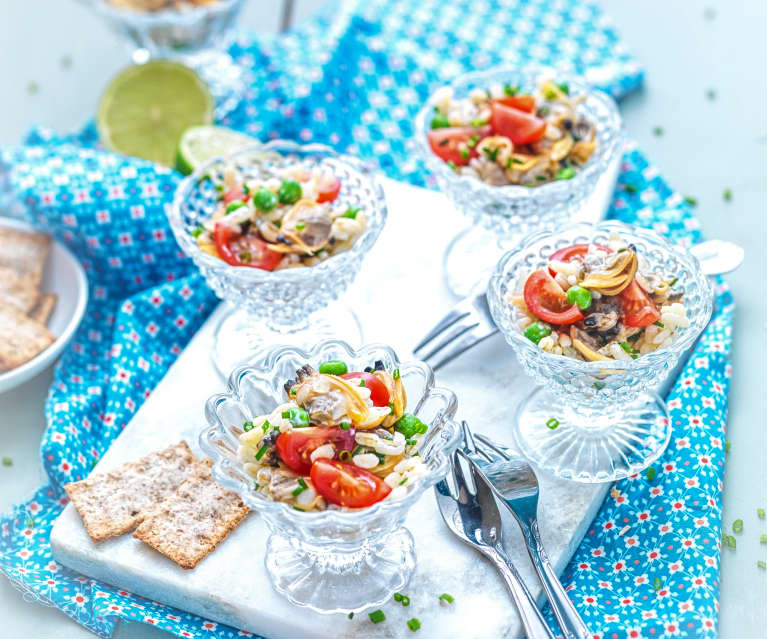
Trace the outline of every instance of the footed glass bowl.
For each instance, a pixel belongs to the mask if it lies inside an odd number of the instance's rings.
[[[265,145],[253,145],[224,158],[216,158],[205,164],[179,184],[169,214],[170,224],[181,249],[192,258],[211,287],[219,297],[229,302],[233,310],[223,319],[216,331],[213,359],[220,372],[226,376],[238,365],[250,360],[273,345],[288,343],[307,348],[323,338],[336,337],[359,343],[361,339],[361,330],[355,314],[341,308],[326,309],[353,281],[365,256],[375,243],[385,223],[387,212],[383,191],[371,173],[355,158],[340,155],[328,147],[316,144],[302,146],[288,141],[276,140]],[[232,266],[200,249],[191,233],[201,222],[209,218],[218,206],[218,194],[210,180],[204,179],[206,175],[234,167],[247,179],[273,175],[276,169],[298,163],[308,168],[323,167],[340,179],[343,187],[336,201],[342,206],[362,208],[367,220],[367,228],[348,251],[337,254],[313,266],[267,271],[256,268]]]
[[[597,225],[577,224],[555,233],[541,232],[525,238],[518,249],[506,253],[498,264],[490,280],[488,299],[493,318],[525,370],[540,386],[518,409],[512,429],[520,451],[540,468],[563,478],[590,483],[611,481],[627,477],[650,465],[664,450],[670,438],[671,427],[665,405],[652,391],[689,351],[710,319],[713,306],[713,287],[694,256],[655,233],[616,222],[605,222]],[[649,265],[679,278],[675,288],[682,290],[690,327],[678,329],[670,346],[642,355],[631,361],[608,361],[588,362],[546,352],[524,336],[519,324],[523,313],[508,300],[511,293],[519,294],[529,273],[548,264],[549,256],[560,248],[578,243],[606,243],[612,231],[636,246],[638,256]]]
[[[461,75],[450,84],[456,97],[465,97],[474,88],[486,89],[494,84],[517,85],[524,91],[534,91],[545,76],[569,84],[571,95],[583,95],[586,99],[575,108],[596,126],[597,149],[587,163],[577,170],[575,177],[531,187],[521,185],[491,186],[472,176],[459,175],[434,153],[427,142],[437,97],[436,93],[431,96],[416,117],[415,126],[416,147],[428,170],[435,178],[440,189],[471,222],[471,226],[452,241],[444,257],[445,273],[449,287],[456,294],[466,294],[485,272],[489,272],[502,254],[528,233],[569,223],[595,189],[599,179],[618,158],[623,144],[622,121],[616,104],[608,95],[590,87],[578,78],[537,66],[501,67]]]
[[[407,513],[424,492],[444,477],[449,467],[449,459],[459,440],[459,429],[453,419],[456,409],[456,399],[452,392],[435,386],[432,370],[423,362],[401,363],[392,348],[381,345],[368,345],[356,350],[344,342],[331,340],[320,343],[308,351],[286,346],[272,347],[261,360],[232,372],[227,392],[210,398],[205,409],[208,425],[200,435],[200,446],[214,461],[213,474],[220,483],[241,495],[246,504],[264,517],[271,534],[267,542],[265,565],[275,589],[295,604],[323,613],[350,613],[384,603],[407,583],[415,565],[413,537],[403,526]],[[294,377],[296,369],[309,362],[315,369],[328,358],[347,361],[351,370],[361,370],[380,359],[388,370],[399,369],[408,397],[408,411],[417,415],[429,428],[420,454],[430,472],[409,486],[407,493],[399,499],[387,499],[368,508],[354,510],[337,508],[316,512],[301,512],[284,503],[271,501],[253,489],[253,481],[237,458],[238,439],[244,421],[268,412],[284,400],[283,382]]]

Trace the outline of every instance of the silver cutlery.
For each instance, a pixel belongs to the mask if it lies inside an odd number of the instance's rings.
[[[479,474],[487,480],[493,492],[507,507],[522,529],[529,555],[548,600],[566,639],[589,639],[593,636],[588,629],[572,603],[552,566],[540,537],[537,517],[539,490],[537,477],[526,460],[482,435],[473,436],[467,424],[463,422],[464,439],[463,447],[471,462],[477,465]]]
[[[518,610],[527,639],[555,639],[546,624],[532,596],[509,559],[502,543],[502,522],[500,512],[488,480],[483,479],[477,468],[462,451],[458,450],[452,456],[450,482],[443,480],[434,487],[440,513],[451,531],[463,541],[480,552],[492,562],[502,575]],[[462,457],[466,461],[471,481],[467,481],[461,462]],[[449,484],[453,485],[453,493]]]
[[[480,286],[467,297],[463,299],[448,312],[415,347],[413,351],[416,356],[431,365],[432,369],[436,370],[442,367],[466,351],[498,332],[489,310],[484,286]],[[689,251],[700,261],[703,272],[709,276],[725,274],[735,270],[744,260],[744,249],[729,241],[711,240],[692,246]]]

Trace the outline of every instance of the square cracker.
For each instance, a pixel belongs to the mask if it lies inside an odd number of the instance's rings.
[[[213,478],[210,469],[210,459],[195,466],[195,472],[183,482],[174,493],[145,514],[144,520],[132,535],[157,550],[185,569],[192,569],[210,553],[236,528],[249,511],[238,495],[221,487]]]
[[[0,303],[0,372],[13,369],[32,359],[56,340],[55,336],[50,333],[44,325],[28,317],[23,313],[13,307]]]
[[[146,510],[157,504],[174,491],[193,471],[200,462],[195,458],[186,442],[183,441],[162,451],[152,453],[134,462],[125,463],[109,472],[95,474],[82,481],[66,484],[65,489],[82,519],[90,537],[95,542],[130,531],[142,521]]]
[[[38,289],[38,285],[31,276],[25,275],[19,273],[10,267],[0,266],[0,308],[12,307],[24,313],[28,313],[37,303],[40,296]]]
[[[0,266],[11,269],[20,275],[31,280],[35,288],[39,286],[44,265],[50,249],[51,239],[49,235],[43,233],[22,231],[6,227],[0,227]]]
[[[40,298],[35,306],[29,313],[30,318],[44,325],[47,324],[57,300],[57,294],[43,294]]]

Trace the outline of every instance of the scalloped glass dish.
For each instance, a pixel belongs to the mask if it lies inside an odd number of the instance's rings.
[[[572,95],[586,95],[585,101],[575,109],[596,125],[597,148],[586,164],[578,169],[573,179],[554,181],[533,187],[519,185],[491,186],[472,176],[458,174],[432,151],[427,138],[437,96],[433,93],[417,115],[415,123],[416,147],[428,170],[435,178],[440,189],[471,222],[471,226],[452,241],[443,258],[447,283],[455,294],[466,294],[483,274],[490,271],[503,252],[516,244],[520,238],[529,233],[569,223],[595,189],[599,179],[618,158],[623,142],[622,121],[616,104],[607,94],[589,87],[579,78],[536,66],[527,66],[522,68],[498,67],[459,76],[449,85],[458,97],[466,96],[473,88],[485,89],[495,83],[516,85],[530,91],[538,86],[542,77],[553,77],[568,84]]]
[[[205,412],[208,425],[199,436],[202,450],[214,460],[213,474],[221,484],[241,495],[246,504],[264,517],[271,533],[266,543],[265,565],[275,589],[295,604],[323,613],[354,612],[383,603],[406,584],[415,566],[414,538],[402,525],[409,510],[427,489],[444,477],[449,467],[449,458],[459,440],[459,429],[453,419],[456,409],[456,399],[452,392],[435,386],[432,370],[422,362],[401,363],[392,348],[381,345],[366,345],[356,351],[344,341],[329,340],[318,344],[308,352],[288,345],[271,348],[257,363],[236,370],[231,374],[227,392],[209,398]],[[283,382],[295,376],[296,369],[308,363],[317,368],[321,362],[332,359],[345,360],[353,370],[361,370],[376,360],[382,360],[388,371],[398,368],[408,396],[408,409],[429,426],[420,454],[429,472],[409,487],[405,495],[396,499],[386,499],[370,507],[356,510],[336,508],[315,512],[300,512],[284,502],[271,501],[254,489],[252,480],[236,456],[242,423],[269,411],[284,400]]]
[[[290,343],[300,347],[307,347],[326,337],[341,337],[352,342],[361,342],[361,329],[355,315],[342,307],[327,308],[354,280],[364,258],[378,238],[387,216],[384,194],[379,184],[359,160],[338,154],[328,147],[316,144],[302,146],[292,142],[276,140],[267,144],[248,147],[224,158],[216,158],[205,164],[179,184],[169,214],[170,225],[181,248],[196,264],[212,289],[234,309],[223,318],[216,331],[213,359],[219,371],[226,377],[237,365],[245,363],[275,344]],[[342,186],[337,202],[341,205],[363,209],[367,222],[365,230],[349,250],[336,254],[313,266],[267,271],[255,268],[233,266],[201,250],[191,233],[203,221],[210,217],[218,205],[218,193],[210,180],[203,179],[210,171],[221,171],[226,167],[235,167],[247,178],[269,175],[272,170],[297,163],[307,168],[322,167],[341,180]]]
[[[195,69],[208,86],[216,101],[216,117],[221,118],[237,105],[245,88],[243,69],[235,63],[226,50],[233,36],[235,24],[244,6],[245,0],[219,0],[203,5],[193,6],[180,10],[170,8],[157,11],[144,11],[115,6],[107,0],[80,0],[104,18],[114,31],[132,43],[134,47],[132,58],[134,63],[141,64],[152,58],[175,60]]]
[[[503,255],[491,278],[487,297],[493,317],[525,370],[540,386],[518,409],[512,430],[521,453],[542,469],[563,478],[588,483],[612,481],[627,477],[647,467],[663,452],[670,438],[671,427],[665,405],[651,390],[662,382],[695,342],[709,321],[713,307],[713,287],[694,256],[653,232],[615,222],[605,222],[597,225],[577,224],[555,233],[542,232],[526,237],[519,248]],[[527,275],[535,269],[545,267],[553,251],[577,243],[606,243],[612,231],[636,246],[637,255],[646,260],[649,266],[678,276],[676,287],[682,289],[690,327],[678,330],[670,346],[642,355],[630,361],[608,361],[588,362],[546,352],[524,336],[519,324],[521,313],[508,299],[511,294],[520,291]]]

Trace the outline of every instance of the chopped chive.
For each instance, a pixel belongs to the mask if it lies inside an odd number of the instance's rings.
[[[673,287],[678,281],[679,279],[678,277],[674,277],[669,283],[669,287]]]
[[[469,148],[473,148],[478,143],[479,139],[479,135],[474,134],[468,139],[466,143]]]
[[[388,406],[391,412],[393,413],[394,411],[394,404],[393,402],[389,402]]]
[[[363,447],[360,445],[356,445],[351,454],[353,458]]]
[[[13,459],[9,457],[6,456],[2,457],[2,465],[8,467],[12,466],[13,464]]]
[[[736,540],[733,536],[729,535],[725,535],[726,539],[727,546],[733,549],[737,548],[736,547]]]
[[[664,328],[665,326],[661,321],[657,321],[653,323],[656,327],[657,326],[661,328]]]
[[[417,440],[415,439],[406,439],[406,445],[411,446],[409,445],[413,445],[417,443]]]
[[[191,231],[191,233],[192,237],[196,238],[200,236],[204,231],[205,230],[203,226],[199,224],[196,228]]]
[[[520,91],[520,87],[517,85],[505,84],[503,88],[504,94],[506,96],[511,97],[515,95]]]
[[[300,221],[296,223],[295,228],[300,231],[305,229],[306,227],[306,223],[302,221]]]
[[[350,612],[348,615],[348,619],[352,620],[354,616],[354,612]]]
[[[268,445],[264,444],[258,451],[255,455],[255,460],[260,460],[268,450]]]
[[[627,353],[631,354],[633,349],[632,348],[627,342],[620,342],[620,347]]]
[[[443,593],[443,594],[439,596],[439,599],[446,602],[446,603],[450,604],[454,603],[454,597],[447,593]]]
[[[696,198],[692,196],[684,196],[684,201],[691,206],[696,207],[698,202]]]
[[[594,382],[593,386],[595,390],[599,391],[603,389],[605,387],[605,383],[603,382]]]
[[[649,482],[654,480],[656,475],[656,471],[654,467],[650,466],[647,471],[646,476]]]
[[[292,495],[293,497],[297,497],[303,492],[307,489],[305,488],[307,487],[299,485],[297,488],[292,491]]]
[[[664,131],[663,127],[659,126],[655,126],[652,131],[654,135],[659,137],[663,135]]]
[[[295,388],[291,388],[290,391],[290,395],[295,395],[297,394],[297,390]]]
[[[401,486],[405,484],[408,480],[408,477],[404,477],[399,483],[398,485]]]
[[[559,421],[555,418],[552,417],[547,420],[546,425],[549,429],[553,430],[557,428],[559,425]]]
[[[407,595],[403,595],[401,602],[404,607],[408,607],[410,604],[410,599]]]
[[[372,623],[377,624],[384,621],[386,619],[385,615],[382,610],[379,609],[372,612],[368,615]]]
[[[760,543],[763,544],[767,544],[767,534],[761,534],[760,537]]]
[[[281,413],[281,417],[284,419],[288,419],[290,416],[290,412],[288,411],[284,411]]]
[[[537,181],[542,182],[546,181],[548,178],[545,176],[543,175],[539,175],[535,177]]]
[[[364,379],[360,379],[359,387],[364,387],[366,386],[365,381]]]
[[[466,148],[464,148],[460,150],[460,154],[461,158],[465,161],[469,158],[469,150]]]
[[[457,167],[454,162],[453,162],[449,160],[446,164],[454,171],[457,171]]]
[[[293,505],[292,508],[296,510],[301,512],[305,512],[305,509],[297,505]]]
[[[400,378],[400,374],[399,369],[395,369],[392,374],[393,378],[395,380]]]
[[[305,478],[299,477],[297,481],[298,481],[298,483],[302,488],[307,489],[308,487],[304,479]]]
[[[215,188],[215,190],[219,192],[223,192],[225,190],[225,186],[222,184],[216,184],[214,188]]]
[[[356,219],[358,212],[359,214],[360,208],[356,207],[350,207],[343,215],[342,217],[353,219]]]
[[[563,167],[559,169],[556,175],[555,180],[567,180],[572,179],[575,175],[575,170],[570,166],[566,166],[568,167]]]
[[[495,162],[499,153],[500,147],[491,148],[489,147],[483,147],[482,150],[490,161]]]
[[[339,424],[339,428],[340,428],[343,430],[349,430],[351,426],[349,422],[342,422]]]
[[[264,433],[268,431],[271,426],[271,425],[267,418],[262,425],[262,430]]]
[[[762,569],[767,569],[767,562],[766,562],[763,560],[758,560],[757,562],[757,566]]]
[[[725,440],[724,447],[725,453],[729,453],[731,448],[731,441],[729,440]]]
[[[765,519],[765,509],[761,508],[757,508],[757,514],[758,518],[763,519]]]
[[[379,464],[384,464],[386,461],[386,456],[382,454],[378,453],[373,453],[378,457],[379,461]]]
[[[738,519],[733,522],[733,531],[737,533],[738,533],[742,532],[743,528],[743,521],[742,519]]]
[[[243,431],[248,432],[254,428],[254,423],[250,420],[243,422]]]
[[[416,618],[413,618],[407,621],[407,625],[411,631],[416,632],[419,628],[420,630],[421,625],[420,621]]]
[[[397,592],[398,593],[394,593],[393,598],[395,602],[401,602],[403,597],[403,595],[402,594]]]
[[[638,192],[639,188],[634,185],[630,184],[624,184],[623,187],[624,190],[632,194]]]
[[[570,91],[569,85],[570,84],[562,82],[564,83],[557,83],[556,85],[560,91],[566,95],[569,95]]]
[[[709,88],[706,92],[706,98],[713,101],[715,99],[716,99],[717,94],[715,89],[711,88]]]
[[[656,577],[653,582],[653,588],[655,592],[657,592],[661,590],[662,586],[662,582],[660,578]]]
[[[727,188],[723,191],[723,199],[728,202],[731,201],[732,197],[732,193],[731,189]]]
[[[35,521],[31,516],[27,516],[26,521],[25,519],[25,524],[27,528],[34,528],[35,526]]]
[[[482,120],[478,118],[476,118],[471,121],[471,126],[476,127],[481,127],[487,124],[487,120]]]
[[[626,338],[627,343],[628,342],[635,342],[641,337],[642,333],[642,331],[640,331]]]

